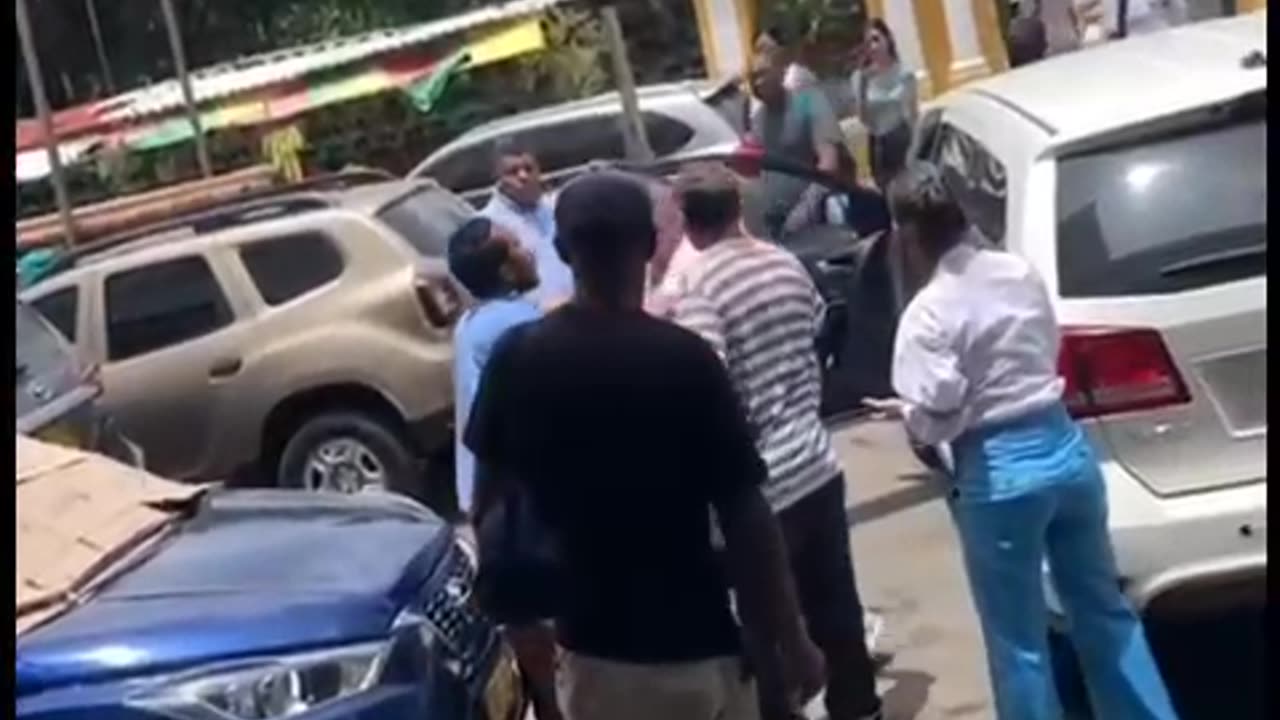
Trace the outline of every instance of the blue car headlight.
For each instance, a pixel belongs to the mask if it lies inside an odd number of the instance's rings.
[[[194,675],[175,676],[160,687],[132,700],[132,704],[178,720],[281,720],[366,691],[379,682],[392,647],[388,640],[282,657]]]

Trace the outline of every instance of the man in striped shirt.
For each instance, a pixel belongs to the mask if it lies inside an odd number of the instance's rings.
[[[683,169],[676,183],[688,240],[701,253],[676,279],[674,320],[704,337],[726,364],[770,474],[764,492],[779,519],[788,547],[800,603],[812,638],[826,656],[828,675],[826,703],[830,720],[872,720],[881,717],[872,664],[864,639],[863,614],[852,567],[849,534],[844,508],[845,482],[827,431],[820,417],[821,377],[815,342],[825,308],[818,291],[798,259],[776,245],[744,235],[740,229],[741,202],[735,175],[721,163],[698,163]],[[774,716],[787,699],[761,684],[760,697],[764,716]]]

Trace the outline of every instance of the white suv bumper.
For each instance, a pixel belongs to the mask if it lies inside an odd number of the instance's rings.
[[[1141,614],[1153,600],[1169,590],[1186,590],[1240,579],[1265,585],[1266,561],[1266,482],[1167,498],[1154,495],[1115,460],[1103,458],[1101,466],[1108,490],[1111,539],[1124,590]],[[1060,618],[1064,614],[1046,567],[1042,577],[1051,614]]]

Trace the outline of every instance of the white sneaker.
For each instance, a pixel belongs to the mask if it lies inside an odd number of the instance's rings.
[[[865,609],[863,617],[865,635],[864,637],[865,645],[869,653],[874,653],[876,649],[877,645],[883,634],[885,623],[883,616],[871,610]]]

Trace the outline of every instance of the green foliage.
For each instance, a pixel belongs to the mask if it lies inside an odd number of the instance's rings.
[[[861,42],[861,36],[866,17],[865,4],[860,0],[758,0],[761,29],[776,26],[784,28],[796,37],[802,54],[813,69],[821,74],[844,72],[849,56],[855,46]]]
[[[560,101],[585,97],[601,93],[609,87],[609,77],[606,71],[608,61],[603,28],[595,13],[567,7],[548,10],[544,24],[547,43],[546,51],[516,60],[518,84],[524,92]]]

